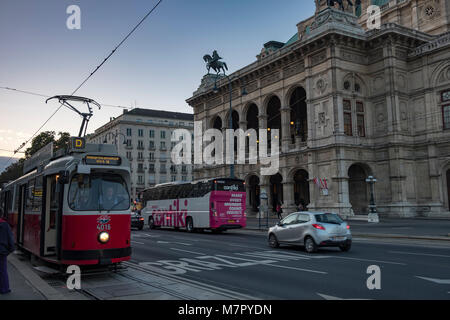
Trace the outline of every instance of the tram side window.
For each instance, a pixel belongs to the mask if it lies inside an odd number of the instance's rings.
[[[14,208],[14,212],[17,213],[18,213],[19,207],[19,199],[20,201],[19,193],[20,195],[19,190],[19,186],[17,185],[15,189],[15,196],[14,201],[15,199]]]
[[[33,201],[34,193],[35,179],[31,180],[27,183],[26,192],[25,211],[27,213],[31,213],[33,208]]]

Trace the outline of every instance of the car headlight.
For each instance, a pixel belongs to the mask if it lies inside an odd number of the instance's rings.
[[[98,241],[104,244],[106,244],[109,240],[110,238],[109,233],[105,232],[101,232],[98,237]]]

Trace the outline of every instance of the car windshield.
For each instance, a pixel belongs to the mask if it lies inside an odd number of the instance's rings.
[[[114,174],[93,174],[89,175],[85,174],[76,174],[71,180],[69,191],[69,205],[72,210],[79,211],[119,211],[128,210],[130,206],[130,198],[125,181],[123,179],[120,175]]]
[[[331,213],[325,213],[323,214],[317,214],[315,215],[316,221],[322,223],[339,224],[339,225],[343,223],[344,222],[337,214]]]

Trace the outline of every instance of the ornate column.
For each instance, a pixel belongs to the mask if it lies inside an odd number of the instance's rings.
[[[283,216],[287,216],[285,215],[296,211],[294,199],[294,185],[293,181],[290,180],[283,183]]]
[[[284,154],[285,153],[289,151],[290,135],[290,113],[291,109],[289,107],[285,106],[280,108],[281,116],[281,133],[280,131],[282,143],[281,144],[281,150]]]
[[[267,130],[267,121],[268,117],[265,113],[264,115],[259,115],[258,117],[259,125],[259,129],[263,129]]]
[[[260,179],[260,192],[261,194],[265,192],[267,194],[268,198],[268,207],[269,217],[272,213],[272,209],[273,210],[271,203],[272,201],[272,197],[270,187],[270,177],[268,176],[262,176]]]
[[[249,183],[247,182],[245,186],[246,194],[246,213],[248,217],[249,215],[252,211],[250,207],[251,207],[250,199],[251,193],[251,187]]]

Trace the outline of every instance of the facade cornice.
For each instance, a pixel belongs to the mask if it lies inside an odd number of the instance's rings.
[[[410,48],[422,45],[425,49],[430,41],[437,40],[435,36],[428,35],[428,34],[393,23],[382,24],[381,29],[368,31],[363,34],[354,34],[338,28],[331,28],[322,33],[316,35],[305,40],[299,40],[288,46],[280,49],[271,55],[253,63],[229,75],[232,80],[232,88],[240,87],[261,77],[277,70],[282,65],[294,64],[301,57],[305,57],[328,47],[350,42],[353,47],[365,50],[372,49],[378,47],[388,39],[391,44],[401,44]],[[213,93],[214,84],[210,84],[201,93],[195,94],[185,101],[192,106],[207,101],[214,97],[220,97],[224,92],[228,90],[228,82],[225,78],[217,81],[217,87],[221,93],[217,94]]]

